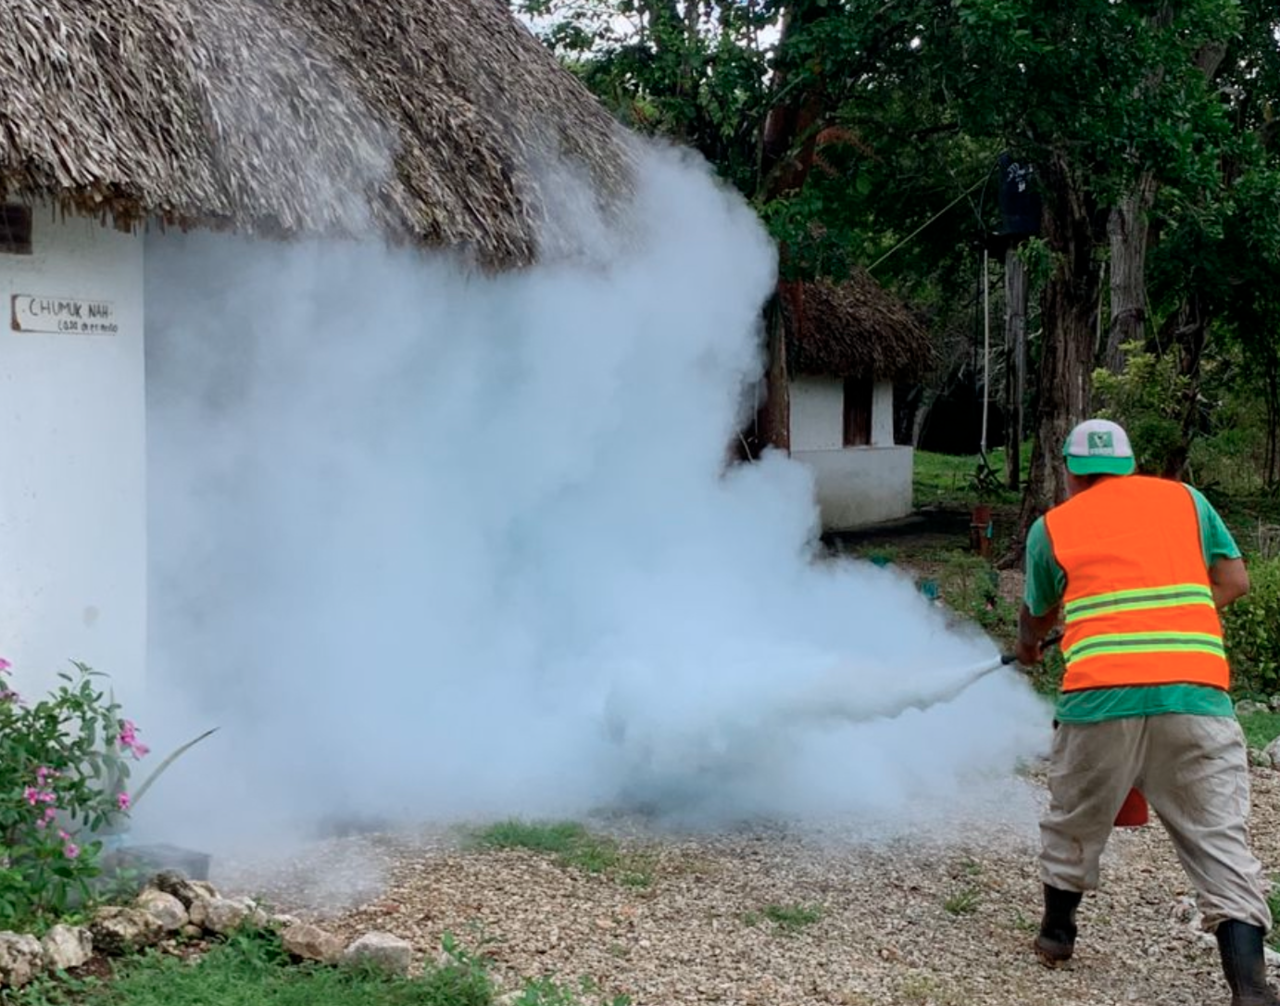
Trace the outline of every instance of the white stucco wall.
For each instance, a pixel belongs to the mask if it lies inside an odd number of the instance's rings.
[[[792,452],[793,458],[807,464],[813,472],[823,528],[827,530],[845,530],[907,516],[912,510],[913,450],[909,445],[883,448],[867,447],[828,451]]]
[[[843,446],[843,382],[837,379],[812,377],[798,377],[790,382],[791,451],[840,450]]]
[[[843,447],[843,383],[840,379],[805,377],[791,381],[791,446],[793,458],[807,464],[814,474],[816,494],[824,530],[843,530],[907,516],[912,509],[913,448],[893,446],[893,386],[891,381],[877,381],[872,390],[871,446],[847,448]]]
[[[875,382],[872,392],[872,423],[871,438],[873,447],[893,447],[894,443],[893,382],[885,380]]]
[[[0,291],[4,298],[4,323],[0,333],[0,654],[13,662],[18,690],[39,693],[75,658],[107,673],[122,700],[141,685],[146,638],[145,430],[142,239],[79,217],[65,217],[44,206],[33,211],[32,255],[0,254]]]

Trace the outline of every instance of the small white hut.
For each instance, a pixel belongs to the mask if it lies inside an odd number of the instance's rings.
[[[827,530],[845,530],[907,516],[912,510],[913,448],[895,441],[894,385],[917,380],[932,362],[932,349],[925,329],[906,307],[864,271],[837,285],[825,282],[779,285],[785,325],[789,405],[789,443],[792,456],[812,468],[823,527]]]

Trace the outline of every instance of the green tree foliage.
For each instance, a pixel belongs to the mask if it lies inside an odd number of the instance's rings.
[[[1036,442],[1023,515],[1027,520],[1064,492],[1054,455],[1067,427],[1097,407],[1090,381],[1107,341],[1109,224],[1117,207],[1129,204],[1144,235],[1145,258],[1125,264],[1146,275],[1139,350],[1172,378],[1179,397],[1162,416],[1168,471],[1184,465],[1195,435],[1209,432],[1205,362],[1252,388],[1266,416],[1268,482],[1280,480],[1280,181],[1275,104],[1280,95],[1280,9],[1265,0],[950,0],[514,0],[577,74],[629,125],[692,145],[753,202],[783,249],[784,278],[845,275],[854,266],[874,266],[875,275],[929,313],[938,336],[972,346],[979,298],[976,245],[999,228],[994,168],[1002,150],[1034,165],[1045,204],[1032,334]]]
[[[782,10],[774,3],[688,2],[681,0],[517,0],[514,6],[537,26],[538,34],[625,124],[641,132],[674,137],[702,152],[725,178],[749,194],[754,191],[759,158],[759,131],[768,107],[770,62],[766,39],[778,31]]]

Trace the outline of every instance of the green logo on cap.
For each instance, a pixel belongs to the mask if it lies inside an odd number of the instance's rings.
[[[1090,455],[1115,455],[1112,431],[1092,431],[1087,433],[1087,450]]]

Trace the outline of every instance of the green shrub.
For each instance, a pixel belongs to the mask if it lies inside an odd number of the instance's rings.
[[[1264,749],[1280,735],[1280,712],[1260,712],[1247,712],[1239,714],[1238,719],[1245,736],[1249,748]]]
[[[128,811],[129,760],[145,755],[147,749],[137,741],[135,726],[119,717],[120,707],[100,690],[95,681],[102,676],[77,663],[78,676],[60,675],[64,683],[34,705],[23,700],[3,679],[9,663],[0,659],[0,930],[20,925],[36,926],[65,913],[75,900],[90,898],[89,882],[100,874],[98,859],[103,844],[93,837],[120,823]]]
[[[1011,643],[1016,633],[1017,609],[1000,595],[999,573],[989,560],[970,552],[956,550],[943,555],[937,574],[938,594],[947,607],[959,615],[978,624],[986,631],[1004,642]]]
[[[1280,689],[1280,557],[1253,561],[1249,569],[1251,584],[1249,593],[1222,612],[1227,649],[1232,666],[1234,687],[1237,692],[1252,694],[1269,694]]]
[[[1162,474],[1182,449],[1183,439],[1182,417],[1190,380],[1180,372],[1173,354],[1160,357],[1144,351],[1141,343],[1133,342],[1123,347],[1127,354],[1124,370],[1118,375],[1101,368],[1093,374],[1095,398],[1099,403],[1098,415],[1120,423],[1129,435],[1139,471],[1156,474]]]
[[[1225,427],[1216,432],[1193,443],[1190,454],[1190,468],[1196,484],[1202,488],[1217,490],[1217,494],[1228,494],[1235,497],[1248,497],[1264,492],[1265,424],[1261,415]]]

